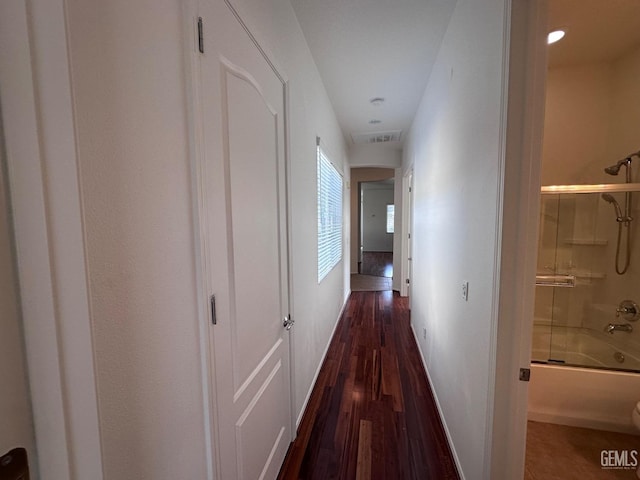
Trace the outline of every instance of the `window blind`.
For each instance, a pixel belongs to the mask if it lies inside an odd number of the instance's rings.
[[[342,206],[343,200],[342,177],[318,145],[317,150],[317,178],[318,200],[318,284],[329,273],[342,258]]]

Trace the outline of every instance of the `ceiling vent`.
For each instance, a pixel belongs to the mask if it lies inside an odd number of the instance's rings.
[[[372,144],[392,142],[399,142],[401,139],[402,130],[395,130],[393,131],[374,132],[364,133],[352,133],[351,136],[352,139],[355,144]]]

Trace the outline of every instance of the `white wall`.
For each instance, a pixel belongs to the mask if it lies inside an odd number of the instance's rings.
[[[3,159],[2,133],[0,129],[0,333],[0,383],[1,387],[0,402],[0,456],[17,447],[25,447],[29,456],[31,470],[34,475],[36,453],[33,432],[33,422],[28,387],[23,334],[18,301],[17,282],[13,260],[8,194],[6,190]]]
[[[636,47],[622,56],[609,61],[555,67],[548,70],[547,79],[542,180],[542,185],[572,184],[624,183],[624,174],[614,178],[604,173],[603,169],[621,159],[626,155],[640,149],[636,126],[640,120],[640,89],[634,79],[640,72],[640,48]],[[634,182],[640,177],[635,176]]]
[[[445,424],[463,476],[469,479],[490,478],[489,453],[493,409],[494,345],[498,270],[503,134],[504,82],[506,4],[504,0],[458,0],[420,106],[406,142],[403,160],[403,171],[414,168],[414,203],[412,305],[412,322]],[[469,300],[464,302],[460,285],[469,281]]]
[[[374,184],[366,184],[363,188],[363,210],[362,214],[363,242],[363,250],[373,252],[393,252],[393,233],[387,233],[387,205],[393,205],[394,201],[394,192],[393,185],[383,186],[386,188],[379,187]]]
[[[200,378],[200,357],[198,349],[198,320],[191,215],[191,184],[186,111],[181,2],[177,0],[139,1],[114,0],[109,2],[72,0],[67,2],[71,70],[81,182],[101,436],[105,478],[206,478],[204,417]]]
[[[358,145],[351,145],[349,149],[349,157],[352,167],[369,167],[396,168],[400,167],[402,163],[402,151],[396,147],[387,146],[383,144],[360,144]]]
[[[186,109],[182,1],[172,0],[130,2],[123,0],[109,2],[70,0],[67,6],[72,75],[84,217],[105,478],[206,478],[205,439],[198,344],[197,307],[191,213],[191,184]],[[349,192],[345,190],[345,244],[343,261],[318,286],[317,281],[316,210],[316,135],[320,136],[349,184],[349,172],[345,144],[322,83],[290,5],[286,0],[238,0],[234,4],[248,25],[288,78],[290,101],[291,250],[293,279],[292,314],[297,321],[293,334],[295,412],[299,417],[348,292],[349,238]]]
[[[636,46],[633,50],[612,62],[612,79],[610,87],[611,99],[611,113],[608,120],[609,134],[606,160],[601,159],[599,169],[613,164],[630,153],[640,151],[640,136],[637,128],[640,123],[640,84],[635,80],[640,74],[640,46]],[[640,239],[637,234],[640,230],[640,194],[633,194],[631,215],[635,220],[632,224],[632,249],[630,265],[626,274],[621,276],[615,273],[615,253],[617,237],[617,226],[613,220],[614,216],[612,205],[602,205],[605,209],[605,213],[602,217],[607,223],[601,227],[609,241],[604,258],[604,270],[606,278],[599,287],[594,298],[595,302],[616,305],[625,298],[639,299],[637,286],[640,281]],[[640,353],[640,331],[636,330],[624,343],[634,343],[634,351]],[[640,159],[635,157],[632,162],[633,182],[640,182]],[[604,175],[606,183],[624,183],[625,177],[624,166],[617,177]],[[615,195],[624,209],[624,194]]]
[[[640,73],[640,45],[636,45],[636,47],[625,55],[612,62],[613,71],[611,89],[612,96],[609,138],[609,152],[613,157],[612,163],[630,153],[640,150],[640,141],[637,126],[640,122],[640,87],[635,80]],[[640,181],[640,169],[637,157],[634,161],[635,170],[634,181]],[[618,181],[622,183],[623,179],[619,177]]]
[[[608,63],[553,68],[548,71],[545,116],[542,177],[542,185],[555,185],[589,183],[609,183],[612,177],[604,175],[603,168],[609,165],[607,151],[609,132],[609,120],[611,113],[611,89],[612,69]],[[611,163],[616,163],[613,156]]]

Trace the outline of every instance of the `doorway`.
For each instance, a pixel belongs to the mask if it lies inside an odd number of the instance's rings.
[[[393,290],[393,242],[394,232],[400,221],[395,215],[394,192],[394,168],[351,168],[351,181],[355,188],[351,188],[351,211],[355,213],[351,218],[351,238],[356,240],[351,243],[351,291],[378,291]]]
[[[547,477],[551,471],[557,479],[634,477],[634,473],[615,471],[636,469],[637,460],[624,465],[606,462],[603,451],[637,452],[638,438],[631,415],[639,401],[640,343],[635,339],[633,329],[636,318],[625,305],[630,304],[633,313],[639,275],[637,266],[638,248],[634,234],[637,228],[633,220],[638,210],[636,196],[638,176],[630,168],[636,164],[640,140],[636,127],[640,118],[638,73],[640,69],[640,37],[635,20],[640,14],[638,2],[622,2],[554,0],[548,4],[548,32],[564,30],[566,36],[548,47],[543,149],[541,163],[541,188],[535,306],[532,318],[532,369],[529,390],[526,480]]]
[[[359,234],[358,238],[359,250],[358,275],[352,276],[351,285],[353,291],[392,291],[393,269],[393,239],[395,228],[394,177],[385,180],[362,182],[358,182],[358,195],[359,201],[358,216]]]
[[[393,236],[395,227],[394,178],[385,180],[359,183],[360,208],[359,212],[360,234],[359,240],[361,256],[359,274],[388,278],[393,278]]]

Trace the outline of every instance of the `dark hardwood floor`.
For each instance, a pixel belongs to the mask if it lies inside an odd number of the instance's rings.
[[[353,292],[338,326],[300,426],[296,441],[292,444],[279,476],[281,480],[307,479],[438,480],[459,479],[424,371],[410,326],[407,299],[388,292]]]
[[[393,252],[374,252],[364,251],[363,255],[360,274],[385,277],[393,277]]]

